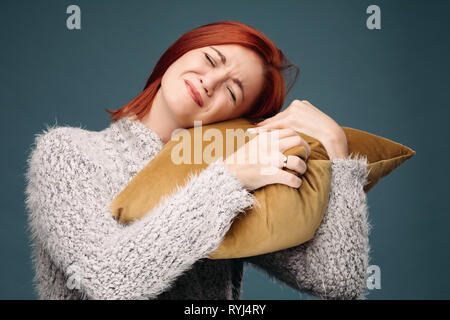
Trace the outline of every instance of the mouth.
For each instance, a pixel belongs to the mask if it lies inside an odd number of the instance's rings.
[[[187,80],[184,80],[185,83],[188,91],[193,100],[201,107],[203,106],[203,101],[200,95],[200,94],[193,85],[192,83]]]

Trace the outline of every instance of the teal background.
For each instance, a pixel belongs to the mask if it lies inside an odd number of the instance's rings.
[[[381,270],[381,289],[370,290],[369,299],[448,299],[450,295],[450,280],[448,175],[449,67],[449,1],[367,1],[363,0],[325,1],[78,1],[49,1],[2,1],[0,7],[0,56],[1,156],[0,271],[0,299],[36,299],[32,286],[33,269],[31,264],[24,201],[26,159],[35,134],[42,131],[46,124],[80,126],[90,130],[101,130],[110,124],[104,108],[115,109],[123,106],[141,91],[158,58],[180,35],[195,27],[219,20],[234,20],[252,25],[270,37],[300,69],[298,81],[287,98],[285,107],[294,99],[307,99],[343,126],[348,126],[371,132],[411,147],[418,153],[376,186],[368,195],[370,221],[374,227],[369,238],[372,248],[370,264],[378,265]],[[312,299],[306,295],[271,280],[263,273],[248,266],[245,270],[243,299]],[[81,7],[81,30],[67,30],[66,25],[66,7],[75,3]],[[381,30],[366,29],[366,7],[376,3],[381,9]]]

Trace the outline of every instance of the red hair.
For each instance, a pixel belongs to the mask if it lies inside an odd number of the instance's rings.
[[[195,49],[212,45],[233,44],[241,45],[254,51],[261,57],[264,62],[265,80],[261,94],[243,117],[256,118],[270,117],[281,111],[286,95],[290,90],[298,77],[299,69],[296,65],[290,63],[281,50],[277,48],[273,42],[256,29],[245,24],[233,21],[223,21],[204,25],[196,28],[184,34],[170,46],[158,61],[141,93],[121,108],[115,111],[105,110],[110,113],[113,122],[125,116],[134,115],[139,119],[143,118],[150,110],[154,98],[160,86],[163,75],[173,62],[189,51]],[[286,91],[285,86],[285,71],[291,67],[296,67],[295,79]]]

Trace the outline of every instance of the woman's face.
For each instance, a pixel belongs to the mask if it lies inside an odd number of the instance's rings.
[[[169,67],[162,78],[161,87],[161,97],[170,114],[174,117],[174,121],[181,127],[185,128],[194,126],[194,120],[201,120],[203,125],[239,117],[246,112],[261,93],[263,85],[263,60],[253,51],[242,46],[234,44],[230,45],[214,45],[192,50],[184,54]]]

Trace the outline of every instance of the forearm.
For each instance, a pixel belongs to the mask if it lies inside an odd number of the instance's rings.
[[[363,190],[367,175],[366,166],[366,161],[362,159],[335,159],[332,163],[332,177],[329,203],[322,222],[313,239],[301,245],[272,253],[248,258],[247,260],[256,266],[268,272],[273,277],[286,283],[292,287],[305,292],[328,299],[353,299],[361,296],[365,288],[366,270],[368,265],[369,251],[368,233],[370,226],[367,219],[367,211],[366,196]]]
[[[219,246],[234,217],[253,203],[253,197],[221,165],[212,165],[171,196],[166,198],[155,208],[141,219],[128,226],[122,226],[111,218],[108,206],[104,204],[105,197],[94,165],[62,135],[63,130],[54,130],[39,140],[29,159],[30,166],[27,172],[26,204],[29,215],[29,225],[33,240],[49,254],[53,264],[68,277],[75,280],[80,293],[91,299],[137,299],[141,297],[154,297],[169,287],[173,281],[197,260],[205,257]],[[72,150],[70,155],[65,150]]]
[[[224,168],[217,164],[213,164],[194,178],[174,195],[165,199],[153,210],[141,219],[124,228],[106,241],[105,247],[100,253],[100,262],[108,264],[103,266],[103,271],[98,273],[96,281],[100,279],[106,283],[110,282],[114,283],[114,289],[108,289],[103,292],[96,290],[100,298],[131,299],[141,296],[154,297],[166,290],[179,276],[196,262],[218,247],[229,229],[235,216],[253,204],[253,196],[245,190],[240,187],[239,182],[229,175]]]
[[[366,288],[366,273],[368,265],[370,247],[369,238],[370,225],[368,220],[367,199],[363,189],[368,176],[366,160],[358,157],[352,159],[332,159],[332,182],[328,207],[322,223],[313,239],[305,244],[306,266],[303,277],[310,280],[309,287],[315,294],[333,299],[351,299],[358,298],[363,295]]]

